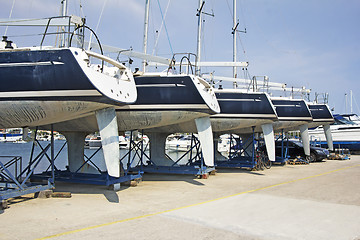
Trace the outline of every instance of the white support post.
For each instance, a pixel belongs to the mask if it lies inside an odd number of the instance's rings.
[[[227,158],[220,153],[218,149],[219,148],[220,138],[220,134],[215,132],[213,132],[213,136],[214,150],[214,161],[223,161],[229,159]]]
[[[72,131],[74,132],[62,132],[62,134],[66,137],[68,148],[68,163],[69,171],[72,172],[76,172],[77,170],[80,174],[81,173],[100,174],[94,167],[88,164],[83,165],[85,161],[84,158],[84,146],[85,138],[88,133],[84,132],[76,132]],[[78,170],[81,166],[81,169],[78,171]]]
[[[171,160],[166,157],[165,152],[166,143],[166,139],[169,134],[169,133],[154,132],[150,132],[146,134],[149,137],[150,141],[150,155],[151,161],[155,163],[155,165],[162,166],[172,166],[175,162]]]

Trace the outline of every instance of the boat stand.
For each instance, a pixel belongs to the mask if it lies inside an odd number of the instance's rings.
[[[8,162],[0,161],[0,201],[2,201],[10,198],[19,197],[23,195],[34,193],[54,188],[54,150],[53,152],[54,143],[53,134],[51,140],[51,141],[46,147],[42,148],[40,153],[33,159],[34,149],[34,145],[33,146],[29,162],[27,166],[23,167],[23,160],[21,156],[0,156],[0,158],[4,159]],[[48,182],[45,184],[30,182],[31,177],[33,176],[35,171],[39,165],[39,163],[43,161],[45,155],[50,163],[49,169],[50,167],[49,175],[44,179]],[[51,153],[51,157],[47,156],[47,152],[50,148]],[[34,143],[37,141],[34,139]],[[36,140],[36,134],[35,137]]]
[[[284,132],[283,128],[280,135],[276,138],[275,142],[281,142],[281,154],[280,156],[276,156],[275,163],[278,163],[282,165],[286,165],[284,164],[289,160],[288,155],[288,148],[289,150],[288,141],[289,140],[288,138]],[[276,147],[276,144],[275,145]]]
[[[215,160],[215,166],[219,168],[244,168],[254,170],[258,170],[258,163],[261,156],[260,151],[258,147],[256,147],[259,143],[260,140],[255,137],[254,127],[252,127],[252,133],[249,137],[242,139],[240,137],[236,137],[232,134],[230,134],[230,147],[229,154],[226,160]],[[252,151],[249,153],[249,149]]]
[[[205,178],[216,169],[213,167],[209,167],[205,165],[202,153],[199,139],[192,134],[191,145],[189,149],[175,161],[169,155],[165,153],[165,155],[168,160],[174,162],[168,166],[157,164],[151,158],[145,151],[147,149],[147,145],[144,149],[142,141],[136,144],[130,142],[130,148],[128,154],[129,160],[131,152],[133,152],[134,156],[130,162],[132,165],[134,162],[134,157],[138,156],[139,160],[135,166],[128,166],[132,170],[137,171],[139,170],[144,172],[153,173],[176,174],[196,175]],[[179,164],[180,161],[186,159],[184,158],[190,154],[188,161],[184,164]]]
[[[139,171],[135,173],[130,174],[128,170],[121,169],[121,176],[117,178],[109,175],[106,171],[102,171],[98,166],[92,159],[95,155],[99,153],[102,147],[100,147],[89,157],[84,154],[84,161],[82,165],[75,171],[71,171],[67,168],[66,170],[60,170],[56,167],[55,162],[60,153],[64,148],[67,143],[66,141],[58,152],[55,158],[51,161],[51,165],[54,169],[53,173],[48,170],[50,166],[43,172],[39,174],[33,174],[31,178],[33,180],[39,180],[48,178],[52,174],[53,174],[55,181],[62,182],[79,183],[99,185],[104,185],[108,186],[121,183],[130,181],[142,178],[142,172]],[[82,173],[81,170],[87,163],[96,169],[98,173]],[[41,144],[37,141],[38,147],[42,148]]]

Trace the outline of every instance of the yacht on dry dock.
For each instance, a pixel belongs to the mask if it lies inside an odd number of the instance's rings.
[[[308,106],[305,101],[301,99],[281,98],[277,97],[277,98],[273,97],[271,100],[276,110],[278,117],[278,121],[273,123],[274,131],[284,131],[286,132],[292,130],[300,130],[301,138],[303,143],[305,155],[310,157],[310,143],[308,131],[308,124],[312,122],[313,120],[311,113]]]
[[[144,53],[142,54],[131,51],[125,51],[111,47],[104,47],[111,51],[127,55],[134,54],[132,57],[140,56],[140,58],[144,57],[143,73],[135,77],[138,94],[138,98],[133,105],[115,107],[117,119],[118,130],[122,132],[130,130],[143,130],[148,136],[151,142],[150,147],[150,154],[152,159],[161,165],[171,165],[165,153],[165,146],[166,138],[171,132],[167,132],[167,135],[153,131],[151,129],[171,125],[188,121],[194,122],[201,142],[205,145],[211,145],[212,139],[210,121],[209,116],[220,112],[220,108],[215,95],[214,90],[210,84],[200,77],[189,73],[183,74],[180,66],[180,73],[175,74],[171,73],[175,65],[174,59],[161,59],[162,62],[169,67],[165,72],[151,73],[145,73],[147,62],[157,57],[146,55],[149,13],[149,1],[146,1],[145,13],[144,36]],[[80,119],[77,119],[62,123],[55,124],[54,127],[60,131],[71,131],[80,137],[86,132],[96,131],[97,127],[94,115]],[[211,150],[204,153],[204,160],[207,166],[214,166],[213,155],[213,151]],[[206,143],[210,140],[210,144]]]
[[[94,111],[107,107],[111,104],[123,105],[135,102],[137,94],[132,73],[122,64],[100,54],[75,47],[49,47],[40,45],[39,47],[14,47],[11,41],[4,38],[2,42],[4,47],[0,51],[0,72],[1,76],[0,102],[0,127],[31,127],[69,120]],[[84,20],[73,17],[56,17],[43,20],[48,22],[48,26],[52,26],[52,20],[57,25],[64,24],[72,26],[83,24]],[[112,64],[112,68],[91,63],[94,58]],[[45,31],[44,36],[52,34]],[[68,30],[70,36],[72,30]],[[70,41],[66,45],[71,45]]]
[[[96,123],[104,139],[118,135],[117,126],[110,123],[116,116],[112,106],[119,106],[134,103],[137,97],[135,82],[131,71],[122,64],[101,54],[86,50],[82,47],[86,29],[90,29],[94,33],[89,27],[85,25],[85,20],[74,16],[69,17],[63,14],[63,16],[32,20],[17,20],[2,22],[0,24],[10,26],[45,26],[46,28],[40,43],[38,47],[17,47],[9,40],[4,37],[0,54],[0,81],[1,85],[0,94],[0,128],[20,127],[33,128],[43,125],[49,125],[89,115],[96,117]],[[109,175],[116,177],[120,176],[118,161],[110,156],[116,155],[115,142],[108,141],[104,150],[104,156]],[[68,139],[69,163],[71,169],[76,169],[83,164],[84,160],[74,153],[78,143],[75,135],[64,133]],[[54,47],[44,46],[45,38],[57,34],[62,41],[59,45]],[[50,32],[55,27],[62,27],[67,30],[59,32]],[[71,47],[72,40],[80,42],[79,47]],[[105,128],[109,129],[109,124],[111,129],[104,132]],[[78,162],[73,165],[73,159]]]
[[[257,93],[245,92],[239,89],[216,89],[215,92],[220,106],[221,112],[210,116],[211,129],[214,135],[215,144],[217,143],[217,139],[220,135],[228,133],[247,135],[251,134],[254,132],[263,132],[268,146],[270,159],[275,161],[275,153],[271,147],[273,144],[274,137],[272,129],[272,123],[277,120],[277,115],[268,95],[265,93]],[[188,122],[181,123],[159,128],[150,129],[149,131],[156,132],[165,132],[169,133],[174,132],[196,132],[196,125],[192,122],[188,121]],[[216,151],[215,159],[222,158],[220,154]],[[202,146],[204,150],[210,146]]]
[[[220,108],[213,88],[204,80],[198,76],[185,74],[166,74],[158,73],[156,74],[146,74],[135,77],[138,94],[137,100],[134,104],[125,106],[114,106],[117,120],[118,131],[122,133],[131,130],[144,130],[144,132],[149,138],[151,142],[150,147],[150,153],[152,158],[160,164],[169,164],[165,154],[165,147],[166,137],[170,134],[175,132],[170,131],[169,125],[178,124],[185,122],[194,122],[196,132],[210,124],[209,116],[220,112]],[[95,116],[94,115],[67,121],[53,124],[54,129],[61,132],[72,132],[80,137],[98,130]],[[206,129],[199,134],[200,138],[208,139],[205,135],[210,129]],[[205,157],[209,166],[213,166],[213,158],[209,157]],[[163,128],[165,131],[157,131],[156,128]],[[42,128],[48,128],[51,126],[42,126]],[[165,135],[160,132],[166,132]]]
[[[315,128],[322,127],[323,131],[325,137],[327,145],[329,150],[332,151],[334,150],[333,143],[333,135],[331,131],[330,127],[334,122],[334,118],[327,104],[308,103],[308,106],[311,112],[311,114],[313,118],[313,122],[309,123],[308,125],[309,129]],[[309,130],[310,139],[312,142],[312,133],[311,135],[312,130]]]

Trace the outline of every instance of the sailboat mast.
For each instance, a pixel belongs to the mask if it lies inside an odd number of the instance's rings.
[[[345,93],[345,113],[348,113],[347,108],[347,104],[348,98],[347,97],[347,93]]]
[[[62,0],[61,5],[62,3],[62,16],[66,16],[67,14],[67,0]]]
[[[67,0],[62,0],[61,2],[62,6],[61,13],[62,11],[62,16],[67,16],[68,12],[67,14]],[[63,47],[65,46],[66,37],[65,33],[64,33],[60,35],[61,37],[60,46]],[[65,31],[64,28],[63,31]]]
[[[352,98],[353,98],[352,94],[352,90],[350,90],[350,113],[353,113]]]
[[[197,13],[198,19],[198,25],[197,42],[197,57],[196,62],[200,62],[201,60],[201,40],[202,22],[202,9],[205,3],[205,1],[203,0],[199,0],[199,7],[197,11],[199,12]],[[200,75],[201,70],[199,66],[198,68],[197,66],[196,73]]]
[[[236,62],[237,60],[237,38],[236,29],[237,25],[236,4],[236,0],[233,0],[233,62]],[[233,68],[233,78],[237,78],[237,68],[235,65]]]
[[[144,28],[143,45],[143,53],[145,54],[147,53],[147,49],[148,33],[149,16],[149,12],[150,0],[145,0],[145,11]],[[146,66],[147,64],[146,60],[143,60],[143,72],[147,71],[146,70]]]

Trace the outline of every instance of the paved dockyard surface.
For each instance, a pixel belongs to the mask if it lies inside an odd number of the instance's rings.
[[[294,165],[276,166],[264,171],[250,171],[235,169],[220,169],[216,175],[206,179],[198,179],[194,176],[145,174],[141,183],[136,187],[122,187],[120,191],[114,192],[102,186],[57,183],[55,191],[72,193],[72,198],[58,198],[36,199],[29,197],[10,201],[8,209],[0,210],[0,239],[163,239],[304,239],[360,239],[360,156],[353,155],[351,160],[329,160],[308,165]]]

